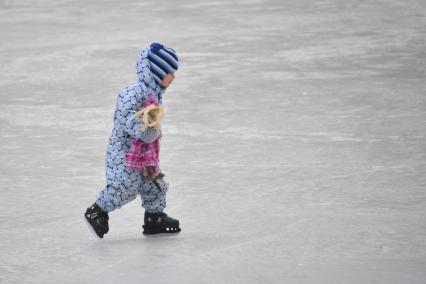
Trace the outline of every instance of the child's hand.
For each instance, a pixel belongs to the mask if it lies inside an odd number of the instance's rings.
[[[156,168],[152,166],[146,166],[145,169],[145,175],[148,179],[152,180],[156,177],[157,173],[156,172]]]

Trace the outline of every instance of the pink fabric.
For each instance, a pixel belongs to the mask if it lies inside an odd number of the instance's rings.
[[[159,171],[159,158],[160,144],[158,139],[153,142],[148,144],[139,139],[134,138],[131,142],[131,147],[126,155],[125,160],[125,165],[130,168],[134,170],[138,170],[142,171],[148,166],[154,167],[157,174]],[[151,104],[159,105],[155,99],[154,99],[152,94],[148,94],[148,100],[144,103],[143,107],[146,107]]]
[[[154,99],[153,94],[149,93],[151,94],[148,94],[148,98],[146,102],[144,103],[143,107],[147,107],[148,105],[153,104],[157,106],[159,106],[158,102]]]
[[[143,171],[145,167],[150,166],[154,167],[158,174],[159,168],[159,156],[160,144],[158,139],[153,142],[148,144],[139,139],[133,139],[132,142],[131,147],[125,158],[125,165],[131,169]]]

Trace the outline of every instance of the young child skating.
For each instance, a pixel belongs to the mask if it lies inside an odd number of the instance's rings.
[[[118,95],[114,117],[114,124],[107,149],[106,160],[106,186],[98,193],[96,202],[86,210],[85,218],[91,228],[100,239],[109,231],[108,222],[109,218],[108,213],[135,199],[138,194],[142,197],[142,206],[145,210],[143,234],[176,233],[180,232],[179,221],[170,217],[163,212],[166,205],[166,193],[169,187],[162,174],[158,174],[153,178],[146,177],[142,171],[126,166],[125,157],[130,152],[133,139],[138,139],[145,144],[158,143],[162,131],[153,127],[143,127],[143,123],[134,115],[143,108],[152,93],[151,99],[160,107],[162,103],[162,97],[166,89],[173,81],[175,72],[178,68],[178,57],[174,50],[158,43],[154,43],[140,53],[136,66],[138,80],[121,91]],[[157,172],[161,173],[158,167]]]

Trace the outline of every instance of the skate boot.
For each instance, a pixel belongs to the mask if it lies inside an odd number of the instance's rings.
[[[109,218],[108,213],[104,211],[95,203],[91,206],[92,207],[87,208],[85,215],[85,219],[88,225],[92,232],[94,232],[97,236],[98,237],[102,239],[105,233],[106,234],[109,230],[108,222]]]
[[[166,234],[172,234],[178,233],[182,230],[179,227],[179,221],[170,217],[166,213],[160,212],[162,213],[153,213],[145,212],[143,230],[144,228],[143,235]]]

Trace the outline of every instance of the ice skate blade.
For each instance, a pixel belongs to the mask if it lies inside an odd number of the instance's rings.
[[[86,217],[84,213],[84,220],[86,224],[89,228],[91,233],[97,238],[95,239],[101,239],[104,237],[99,237],[96,233],[93,227],[91,226]]]
[[[172,236],[177,234],[181,232],[181,228],[177,227],[173,228],[169,227],[165,228],[162,228],[154,226],[146,225],[142,225],[143,233],[144,236],[151,236],[162,235],[167,236],[171,235]]]
[[[175,237],[179,234],[180,234],[181,231],[177,232],[171,233],[163,233],[149,234],[143,233],[143,236],[149,238],[170,238]]]

